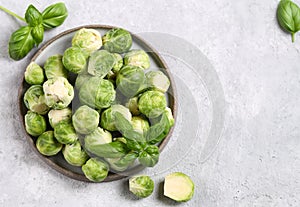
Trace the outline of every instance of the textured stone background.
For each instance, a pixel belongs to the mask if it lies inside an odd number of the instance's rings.
[[[224,133],[216,150],[206,163],[199,163],[196,150],[190,152],[184,159],[171,169],[158,174],[154,174],[153,178],[157,184],[163,180],[163,176],[172,171],[184,171],[194,179],[197,185],[194,199],[179,206],[259,206],[263,207],[276,206],[300,206],[300,140],[300,107],[300,65],[300,36],[296,34],[296,43],[291,43],[290,36],[280,30],[276,22],[275,13],[278,0],[252,0],[234,1],[230,0],[174,1],[145,0],[121,1],[96,0],[74,1],[65,1],[70,15],[62,26],[46,33],[45,41],[64,30],[81,25],[90,24],[106,24],[124,27],[135,33],[146,32],[162,32],[182,37],[197,46],[209,59],[217,72],[223,87],[227,104],[226,120]],[[151,197],[141,200],[134,198],[126,189],[127,179],[110,183],[88,184],[72,180],[55,172],[40,160],[30,149],[24,137],[18,116],[17,99],[17,91],[25,68],[34,52],[30,53],[28,57],[18,62],[11,61],[7,54],[7,44],[10,34],[20,26],[20,22],[0,11],[0,49],[0,92],[1,96],[0,109],[0,158],[1,162],[0,175],[0,206],[104,206],[148,206],[178,206],[177,204],[159,195],[158,186]],[[53,1],[29,1],[7,1],[1,0],[0,4],[20,14],[24,13],[27,6],[32,3],[41,10]]]

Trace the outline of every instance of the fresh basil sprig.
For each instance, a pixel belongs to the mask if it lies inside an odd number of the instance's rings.
[[[281,0],[278,6],[277,11],[277,17],[279,25],[287,32],[289,32],[292,36],[292,42],[294,42],[295,38],[295,33],[297,33],[300,29],[300,10],[298,6],[293,2],[289,0]]]
[[[25,57],[31,50],[34,46],[38,46],[43,40],[44,34],[44,30],[50,29],[59,26],[64,22],[68,15],[67,8],[66,10],[65,4],[60,2],[49,6],[42,13],[32,5],[29,5],[27,9],[25,15],[25,19],[7,9],[1,6],[0,5],[0,9],[13,16],[26,23],[27,23],[27,26],[23,26],[16,31],[12,33],[9,42],[9,54],[11,58],[15,60],[19,60]]]

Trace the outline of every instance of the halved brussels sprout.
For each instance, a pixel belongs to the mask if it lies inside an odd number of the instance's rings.
[[[142,68],[147,69],[150,67],[150,59],[148,55],[144,50],[138,49],[134,49],[125,54],[124,59],[124,65],[130,65],[142,67]]]
[[[117,129],[115,125],[115,121],[116,122],[114,114],[117,112],[121,113],[124,117],[125,118],[129,121],[131,121],[132,116],[128,108],[127,108],[122,105],[112,105],[112,106],[104,111],[101,116],[101,123],[100,123],[103,128],[108,130],[111,131],[117,131]]]
[[[62,151],[64,157],[66,161],[70,164],[74,166],[82,166],[87,161],[89,157],[88,155],[83,149],[80,144],[79,139],[72,144],[66,144]]]
[[[170,85],[170,82],[168,78],[163,72],[159,71],[151,71],[147,73],[146,74],[146,83],[149,88],[158,90],[164,93],[167,92]]]
[[[50,110],[48,114],[49,122],[52,128],[53,128],[61,121],[71,121],[72,115],[72,110],[69,108],[63,108],[65,109],[56,110],[54,109]]]
[[[78,140],[78,136],[71,122],[67,121],[61,121],[55,125],[54,130],[54,135],[55,137],[60,143],[65,144],[71,144],[77,141]]]
[[[28,84],[35,85],[41,85],[44,81],[44,72],[42,68],[37,64],[35,62],[31,62],[27,67],[25,71],[24,77],[25,75],[25,80]]]
[[[81,73],[79,74],[78,75],[75,82],[75,87],[78,91],[84,83],[88,82],[91,77],[94,77],[89,74]]]
[[[129,99],[127,103],[126,102],[126,107],[129,108],[130,112],[134,115],[136,115],[136,116],[140,114],[140,112],[138,108],[138,97],[134,97],[130,99]]]
[[[116,53],[113,53],[114,59],[115,57],[115,62],[112,69],[113,72],[116,73],[122,68],[123,64],[123,58],[120,54]]]
[[[39,114],[45,115],[49,110],[49,108],[46,104],[45,97],[43,90],[43,87],[39,85],[32,85],[25,93],[23,98],[25,106],[30,110]]]
[[[121,28],[115,28],[110,30],[109,30],[102,38],[104,49],[107,50],[112,53],[122,53],[126,52],[131,48],[132,44],[132,38],[129,32]]]
[[[76,47],[69,47],[71,48],[66,49],[63,55],[62,61],[65,68],[71,72],[78,74],[79,73],[83,71],[86,65],[86,59],[85,55],[81,50],[80,48]]]
[[[92,77],[87,82],[83,84],[79,91],[79,99],[81,103],[90,106],[90,107],[100,109],[109,107],[113,102],[115,100],[116,92],[115,92],[113,84],[108,80],[103,79],[99,77]]]
[[[116,81],[117,89],[121,91],[122,94],[128,97],[132,97],[137,94],[141,86],[144,82],[145,78],[145,75],[143,70],[141,67],[133,66],[124,66],[118,73]]]
[[[57,154],[62,148],[63,145],[57,141],[54,135],[53,131],[47,131],[45,132],[39,136],[36,142],[36,146],[39,152],[44,155],[48,156],[52,156]]]
[[[67,78],[68,76],[68,72],[64,67],[63,63],[62,62],[62,58],[63,56],[59,54],[51,56],[47,59],[44,65],[45,72],[47,79],[49,79],[57,77],[62,77]]]
[[[101,78],[104,78],[113,67],[115,63],[115,60],[114,55],[105,50],[100,50],[92,53],[89,59],[88,67],[87,69],[88,73],[94,76],[97,76]]]
[[[141,117],[135,116],[133,116],[131,120],[132,126],[134,130],[142,134],[148,130],[149,128],[149,122],[145,119]]]
[[[76,131],[77,132],[81,134],[89,134],[93,132],[97,127],[99,123],[99,113],[95,110],[85,105],[78,108],[73,115],[72,118],[73,125]]]
[[[45,94],[46,104],[50,107],[54,109],[62,109],[67,107],[71,102],[74,97],[74,91],[73,86],[69,83],[67,79],[63,77],[58,77],[47,80],[43,85],[43,89]]]
[[[129,190],[135,195],[140,198],[145,198],[151,195],[154,189],[154,181],[148,176],[142,175],[140,176],[135,176],[129,179]]]
[[[31,111],[28,111],[24,118],[25,120],[25,128],[27,133],[33,136],[38,136],[45,132],[46,130],[46,122],[45,118],[41,115]]]
[[[87,150],[88,150],[94,145],[99,145],[108,143],[112,142],[112,136],[110,132],[102,129],[101,127],[97,127],[93,132],[85,136],[84,141],[84,145]]]
[[[93,52],[101,48],[102,44],[102,40],[101,35],[97,30],[93,29],[82,28],[76,32],[72,39],[72,46],[75,47],[79,47],[84,53],[87,58],[92,52]]]
[[[82,170],[86,177],[90,180],[94,182],[100,182],[104,180],[107,176],[108,174],[109,168],[108,164],[103,161],[96,158],[91,158],[82,166]]]
[[[142,113],[148,117],[149,118],[154,118],[160,116],[164,111],[167,105],[167,103],[166,98],[164,94],[158,91],[145,91],[147,92],[143,93],[139,99],[138,103],[138,107],[141,113]]]

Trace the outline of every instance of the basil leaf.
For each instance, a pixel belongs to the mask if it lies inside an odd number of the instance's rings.
[[[157,163],[159,159],[159,153],[160,155],[159,148],[157,146],[153,145],[149,145],[141,154],[140,152],[139,159],[138,157],[140,163],[144,166],[148,167],[152,167],[157,164]]]
[[[36,26],[42,24],[43,20],[41,13],[32,5],[30,5],[27,9],[25,15],[25,19],[29,26],[35,27]]]
[[[11,58],[15,60],[19,60],[25,57],[34,46],[35,44],[35,42],[32,36],[31,31],[33,29],[27,26],[24,26],[14,32],[11,36],[9,42],[9,54]]]
[[[138,154],[134,152],[129,152],[129,153],[125,155],[113,164],[119,168],[122,168],[127,167],[133,163],[138,157]]]
[[[66,7],[64,3],[60,2],[61,3],[58,3],[51,5],[45,9],[42,13],[43,21],[43,25],[45,29],[49,29],[54,28],[61,25],[64,22],[68,15],[68,12]]]
[[[164,139],[168,133],[170,129],[170,126],[169,121],[166,114],[165,113],[161,116],[161,120],[156,124],[152,126],[148,129],[146,133],[146,137],[147,143],[151,144],[155,144],[158,143]]]
[[[142,151],[145,147],[146,143],[142,142],[139,142],[134,140],[126,139],[126,145],[128,148],[137,152],[142,152]]]
[[[112,143],[102,144],[96,144],[85,146],[88,152],[92,153],[100,157],[107,158],[118,158],[123,156],[127,154],[128,153],[128,149],[124,143],[120,142],[110,142]]]
[[[32,29],[31,33],[33,38],[34,38],[36,45],[38,45],[43,41],[44,33],[44,28],[42,24],[41,24],[39,25],[38,25],[32,28]]]
[[[281,0],[278,6],[277,11],[277,17],[279,25],[287,32],[291,33],[292,37],[292,42],[294,42],[295,34],[297,32],[300,30],[300,10],[298,6],[293,2],[289,0]]]

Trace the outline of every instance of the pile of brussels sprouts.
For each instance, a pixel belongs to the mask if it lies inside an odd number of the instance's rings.
[[[43,68],[34,62],[29,64],[25,72],[25,81],[30,85],[24,95],[24,104],[29,109],[25,117],[25,129],[36,141],[36,146],[39,152],[46,156],[53,156],[61,151],[66,161],[73,166],[80,166],[86,177],[93,182],[102,182],[107,176],[109,171],[116,172],[125,171],[136,163],[139,163],[146,167],[153,167],[158,161],[160,152],[157,145],[165,138],[174,124],[174,120],[171,109],[167,106],[166,93],[171,85],[168,77],[162,72],[158,70],[146,70],[150,68],[150,60],[148,54],[140,49],[131,49],[132,43],[132,38],[129,32],[120,28],[111,29],[102,37],[97,30],[84,28],[77,31],[72,39],[72,46],[66,49],[64,53],[51,56],[44,63]],[[75,76],[76,80],[70,80]]]

